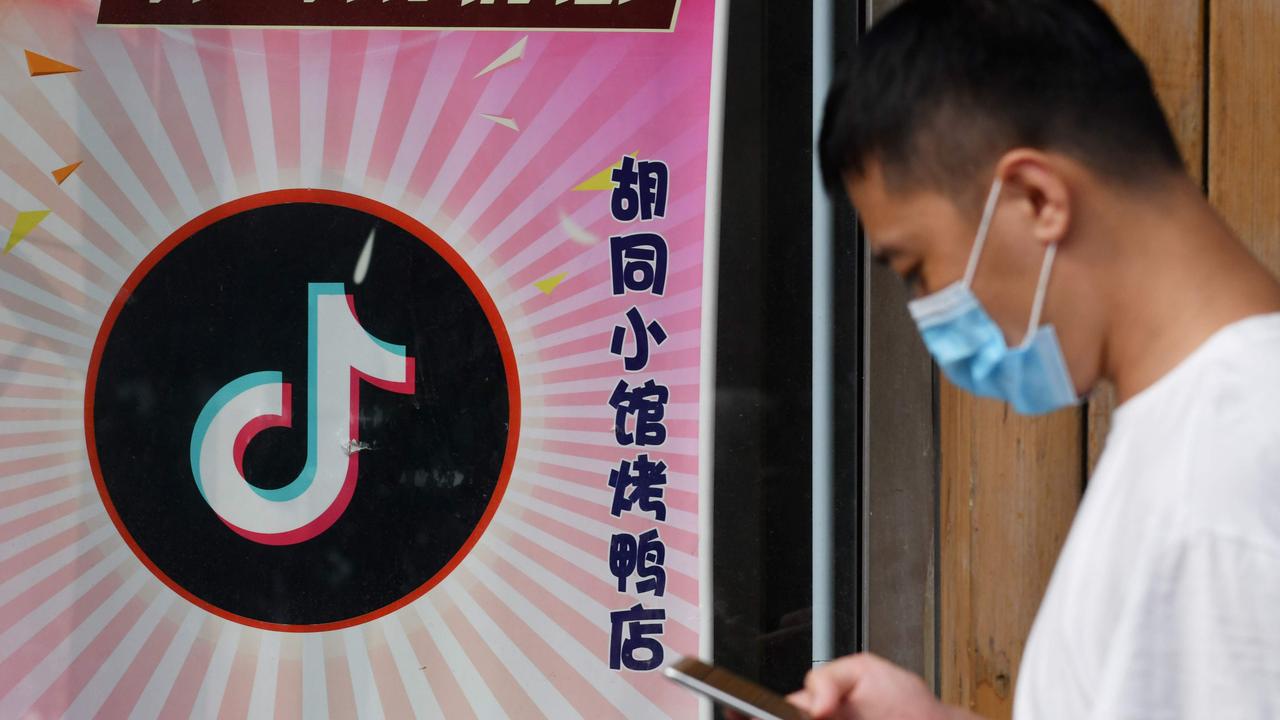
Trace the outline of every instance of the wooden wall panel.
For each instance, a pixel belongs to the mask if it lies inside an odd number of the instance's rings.
[[[989,718],[1008,718],[1012,710],[1012,692],[1025,640],[1079,499],[1083,467],[1081,410],[1073,409],[1035,420],[1018,416],[1002,403],[973,398],[943,380],[940,394],[941,616],[940,647],[942,696],[945,701],[965,706]]]
[[[1209,199],[1259,258],[1275,273],[1280,273],[1280,3],[1275,0],[1212,0],[1210,42]]]
[[[1147,0],[1101,0],[1103,4],[1146,63],[1189,172],[1198,181],[1203,182],[1205,171],[1203,159],[1205,143],[1204,44],[1205,0],[1166,0],[1162,2]],[[1115,402],[1114,392],[1108,383],[1096,391],[1089,405],[1087,421],[1088,472],[1092,472],[1101,453]]]
[[[1015,415],[1003,405],[966,396],[943,380],[939,398],[940,496],[940,682],[943,699],[992,718],[1010,718],[1017,669],[1027,635],[1080,497],[1087,465],[1100,451],[1112,402],[1103,394],[1085,416],[1083,411],[1065,411],[1046,418],[1028,419]],[[1199,172],[1203,145],[1203,0],[1103,0],[1148,64],[1192,172]]]

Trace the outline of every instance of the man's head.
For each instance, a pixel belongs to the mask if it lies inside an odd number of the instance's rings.
[[[830,187],[847,190],[858,209],[874,253],[914,284],[917,294],[933,293],[963,277],[984,201],[995,177],[1005,184],[972,288],[1013,346],[1023,338],[1045,249],[1054,244],[1066,254],[1075,239],[1097,230],[1084,208],[1094,198],[1142,195],[1182,174],[1182,162],[1146,69],[1103,10],[1091,0],[907,0],[868,33],[838,75],[828,98],[819,149],[824,177]],[[1070,258],[1055,267],[1044,318],[1057,326],[1076,385],[1084,390],[1097,379],[1102,351],[1099,327],[1082,313],[1074,323],[1062,310],[1097,280],[1074,272]]]

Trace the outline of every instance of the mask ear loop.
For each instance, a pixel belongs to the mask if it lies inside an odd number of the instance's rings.
[[[986,202],[984,210],[964,276],[964,287],[971,288],[976,271],[990,228],[999,196],[1002,188],[1002,180],[997,177],[994,182]]]
[[[1032,340],[1033,335],[1038,328],[1043,306],[1047,292],[1047,287],[1056,254],[1057,244],[1053,243],[1047,248],[1039,277],[1028,326],[1023,340],[1020,344],[1020,348],[1028,346]]]

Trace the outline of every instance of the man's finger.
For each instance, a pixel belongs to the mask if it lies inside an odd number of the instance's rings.
[[[824,717],[833,713],[838,707],[843,698],[855,688],[865,665],[865,659],[861,654],[842,658],[810,671],[806,677],[805,688],[810,695],[810,705],[809,712],[816,717]]]
[[[807,712],[811,711],[812,703],[812,698],[811,693],[807,690],[802,689],[788,695],[786,699],[789,703]]]

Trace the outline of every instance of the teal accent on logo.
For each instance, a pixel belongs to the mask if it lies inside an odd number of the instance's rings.
[[[190,451],[190,460],[196,484],[202,496],[208,501],[204,491],[200,471],[199,455],[210,425],[219,412],[234,398],[249,390],[265,385],[282,385],[282,373],[274,371],[264,371],[249,374],[233,380],[215,393],[206,404],[199,415],[192,436]]]

